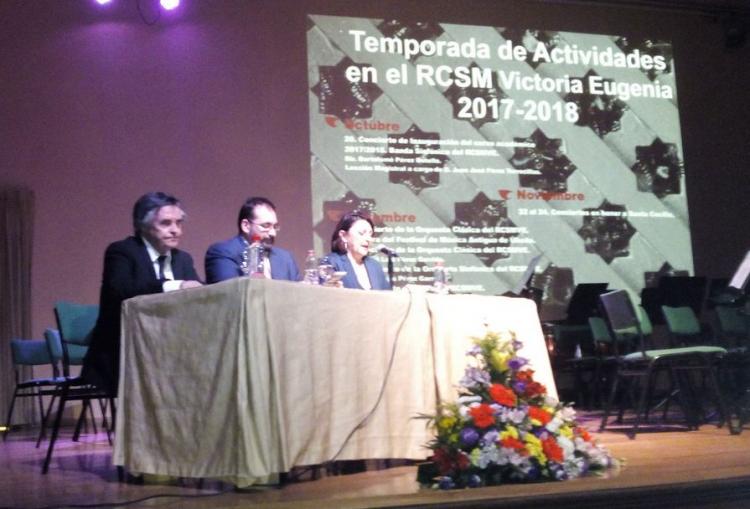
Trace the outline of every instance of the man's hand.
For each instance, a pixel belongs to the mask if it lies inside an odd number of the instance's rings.
[[[194,280],[183,280],[180,286],[180,289],[194,288],[203,286],[201,282]]]
[[[340,279],[336,281],[330,282],[326,282],[321,285],[327,287],[344,288],[343,283]]]

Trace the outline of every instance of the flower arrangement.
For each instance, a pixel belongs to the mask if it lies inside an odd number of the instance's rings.
[[[472,338],[475,344],[467,354],[472,360],[459,384],[459,396],[456,403],[441,405],[437,416],[429,416],[437,436],[427,445],[433,452],[432,458],[437,474],[435,486],[445,489],[494,485],[512,482],[573,479],[587,473],[612,467],[617,463],[604,448],[596,443],[585,429],[577,424],[574,409],[559,402],[547,394],[546,387],[533,379],[533,370],[528,368],[528,360],[515,354],[522,346],[511,332],[501,333],[489,332],[482,338]]]

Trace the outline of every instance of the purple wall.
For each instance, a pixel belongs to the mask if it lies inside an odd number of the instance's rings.
[[[727,275],[750,245],[742,207],[750,187],[743,150],[748,141],[747,131],[750,48],[726,51],[720,24],[704,16],[650,13],[636,9],[589,8],[516,1],[461,1],[386,2],[360,7],[358,2],[205,0],[183,0],[184,9],[149,26],[139,18],[135,0],[123,0],[103,10],[87,0],[4,0],[0,5],[0,184],[22,184],[33,188],[37,198],[33,268],[33,332],[38,335],[53,322],[52,303],[61,298],[97,302],[103,250],[108,243],[130,234],[130,206],[143,191],[162,189],[181,197],[189,215],[183,247],[193,254],[201,274],[206,245],[234,234],[236,209],[248,194],[267,195],[277,203],[284,228],[278,242],[290,248],[300,262],[311,242],[309,184],[308,107],[305,31],[307,13],[416,19],[425,7],[438,21],[503,26],[515,25],[588,32],[656,35],[674,40],[697,273],[713,276]]]

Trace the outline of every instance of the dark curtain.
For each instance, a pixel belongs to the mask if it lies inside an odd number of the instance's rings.
[[[30,189],[0,187],[0,408],[3,424],[15,384],[14,372],[10,349],[10,338],[31,338],[31,267],[33,236],[34,194]],[[15,403],[14,422],[29,422],[32,417],[32,398],[22,398]],[[31,373],[23,373],[25,377]]]

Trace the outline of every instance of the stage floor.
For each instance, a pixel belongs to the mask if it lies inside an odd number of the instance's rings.
[[[0,508],[36,508],[102,504],[112,507],[131,503],[129,507],[211,508],[224,507],[268,507],[277,508],[442,506],[447,507],[716,507],[750,507],[750,428],[733,437],[726,429],[706,424],[696,431],[682,431],[679,427],[645,430],[633,441],[617,430],[593,434],[624,464],[604,477],[588,477],[571,481],[494,487],[455,491],[441,491],[422,488],[415,482],[416,466],[404,466],[345,475],[328,475],[316,480],[290,483],[281,488],[264,488],[239,492],[220,482],[206,481],[201,488],[194,482],[165,481],[141,485],[120,483],[111,462],[111,449],[103,433],[83,435],[78,443],[71,442],[71,428],[66,429],[57,445],[48,476],[41,475],[41,466],[46,449],[46,441],[39,450],[34,447],[36,437],[34,429],[14,430],[0,447]],[[598,423],[596,412],[581,415],[585,426],[593,431]]]

